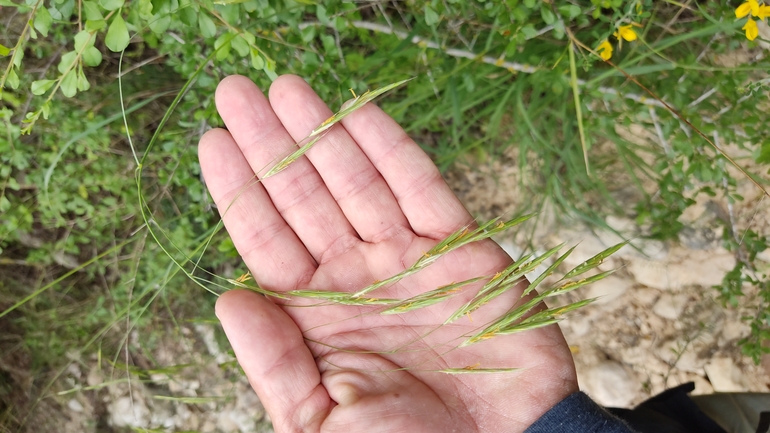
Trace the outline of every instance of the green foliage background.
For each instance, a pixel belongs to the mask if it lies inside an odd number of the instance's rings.
[[[215,293],[228,287],[218,276],[233,278],[245,271],[225,233],[217,232],[219,220],[202,182],[196,154],[197,139],[210,127],[222,126],[212,100],[218,80],[233,73],[248,75],[264,90],[279,73],[302,75],[333,109],[356,93],[415,76],[414,81],[379,102],[446,170],[456,159],[487,160],[514,146],[534,211],[547,200],[593,224],[601,224],[605,214],[617,213],[636,217],[651,238],[674,239],[682,226],[679,218],[697,194],[722,195],[731,201],[742,200],[728,162],[694,131],[699,130],[719,146],[733,142],[738,164],[747,165],[760,183],[770,161],[770,139],[767,132],[768,64],[756,42],[747,42],[734,13],[737,2],[709,1],[685,6],[673,1],[629,0],[556,1],[408,1],[404,2],[145,0],[0,0],[2,73],[0,85],[0,324],[8,337],[0,346],[34,381],[21,391],[18,377],[0,371],[0,422],[12,432],[26,424],[25,414],[57,385],[56,378],[75,353],[83,356],[99,353],[115,361],[131,328],[148,335],[172,328],[181,320],[211,320]],[[715,284],[721,297],[732,306],[752,302],[761,314],[748,318],[754,333],[743,342],[744,353],[758,360],[770,335],[770,291],[767,275],[753,260],[768,244],[767,234],[748,231],[741,242],[726,229],[725,244],[740,256],[735,270]],[[643,126],[659,137],[658,143],[631,143],[616,131],[634,124]],[[588,50],[607,38],[614,44],[613,67]],[[619,44],[612,32],[633,22],[640,40]],[[733,52],[743,53],[746,60],[729,65],[720,59]],[[660,105],[662,99],[691,123],[690,127]],[[743,296],[748,285],[755,287],[757,296]],[[151,238],[147,221],[160,241]]]

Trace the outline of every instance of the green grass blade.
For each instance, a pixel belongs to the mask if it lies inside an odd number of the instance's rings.
[[[457,283],[453,283],[415,296],[407,299],[381,312],[381,314],[398,314],[422,308],[442,302],[459,294],[462,288],[481,280],[485,277],[477,277]]]
[[[582,300],[560,307],[551,308],[537,313],[521,321],[520,324],[536,323],[545,320],[557,319],[572,311],[579,309],[595,301],[597,298],[591,298]],[[504,330],[518,325],[510,325],[502,328]]]
[[[576,247],[571,247],[567,252],[556,259],[554,263],[549,266],[544,272],[533,281],[529,285],[522,294],[522,298],[523,297],[534,291],[543,280],[552,274],[565,259],[574,251]],[[557,248],[561,248],[561,244],[560,246]]]
[[[586,174],[590,176],[590,172],[588,156],[588,151],[583,122],[582,109],[580,98],[580,90],[578,84],[575,56],[574,52],[576,48],[573,41],[568,48],[569,54],[571,79],[570,82],[572,89],[579,134],[584,159]]]
[[[440,370],[435,370],[437,372],[455,375],[462,374],[495,374],[515,372],[521,370],[518,368],[480,368],[473,366],[468,366],[461,368],[448,368]]]
[[[593,276],[576,281],[567,282],[560,285],[551,288],[544,294],[549,297],[563,294],[584,286],[595,282],[601,280],[614,273],[617,270],[611,270]]]
[[[119,250],[130,243],[136,240],[136,238],[126,240],[119,244],[101,253],[68,272],[51,282],[36,290],[6,309],[0,313],[0,318],[1,318],[33,299],[44,292],[55,286],[67,278],[82,270],[106,256],[114,252]]]
[[[479,291],[474,298],[450,316],[444,323],[447,324],[471,313],[517,285],[523,276],[533,270],[548,258],[557,252],[564,245],[562,244],[553,248],[542,255],[532,260],[528,261],[531,254],[527,255],[510,265],[503,271],[497,274],[484,286]]]
[[[270,177],[284,170],[308,151],[336,124],[377,97],[411,80],[411,78],[384,86],[373,91],[369,91],[357,97],[345,107],[323,122],[320,126],[316,128],[306,137],[299,142],[301,147],[282,159],[269,169],[262,178],[263,179]]]
[[[369,297],[365,298],[355,298],[351,293],[334,291],[302,290],[295,290],[287,293],[287,295],[303,298],[312,299],[318,299],[341,304],[354,306],[377,305],[391,305],[402,301],[401,300],[395,299]]]
[[[604,250],[590,258],[567,273],[562,279],[567,279],[581,274],[602,264],[605,259],[616,252],[630,242],[628,240],[617,244]]]
[[[196,397],[176,396],[154,395],[152,398],[159,400],[171,401],[186,404],[204,404],[214,402],[220,403],[230,401],[235,397],[229,396],[202,396]]]

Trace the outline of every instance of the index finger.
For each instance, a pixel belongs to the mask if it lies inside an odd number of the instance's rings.
[[[416,234],[435,239],[442,239],[461,227],[473,222],[473,218],[445,182],[438,169],[428,156],[405,132],[394,120],[374,104],[369,103],[343,120],[342,124],[386,181],[397,200],[401,209]]]

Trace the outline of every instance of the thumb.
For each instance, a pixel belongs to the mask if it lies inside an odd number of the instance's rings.
[[[216,313],[235,352],[238,361],[271,418],[276,432],[291,432],[300,431],[317,432],[333,405],[326,390],[322,385],[317,365],[296,324],[281,308],[259,294],[243,290],[233,290],[222,295],[216,303]]]

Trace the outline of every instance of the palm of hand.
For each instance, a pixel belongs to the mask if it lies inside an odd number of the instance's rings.
[[[217,106],[230,131],[212,130],[201,139],[200,158],[204,176],[238,250],[262,287],[280,292],[294,289],[354,291],[404,270],[446,235],[473,221],[445,184],[430,160],[391,119],[370,103],[335,127],[325,139],[283,173],[244,189],[253,177],[332,113],[300,78],[287,76],[273,83],[270,102],[243,76],[225,79],[217,92]],[[473,293],[463,293],[452,300],[414,312],[385,316],[348,306],[279,306],[251,292],[233,291],[221,296],[216,310],[241,364],[279,432],[300,431],[478,431],[521,432],[552,406],[577,389],[572,358],[557,327],[549,327],[452,350],[463,340],[457,339],[503,313],[519,299],[514,292],[451,326],[438,326]],[[494,243],[486,240],[451,253],[423,271],[393,286],[373,292],[372,296],[406,298],[451,282],[496,273],[510,263],[510,258]],[[492,368],[521,367],[516,373],[449,375],[435,370],[478,365]]]

